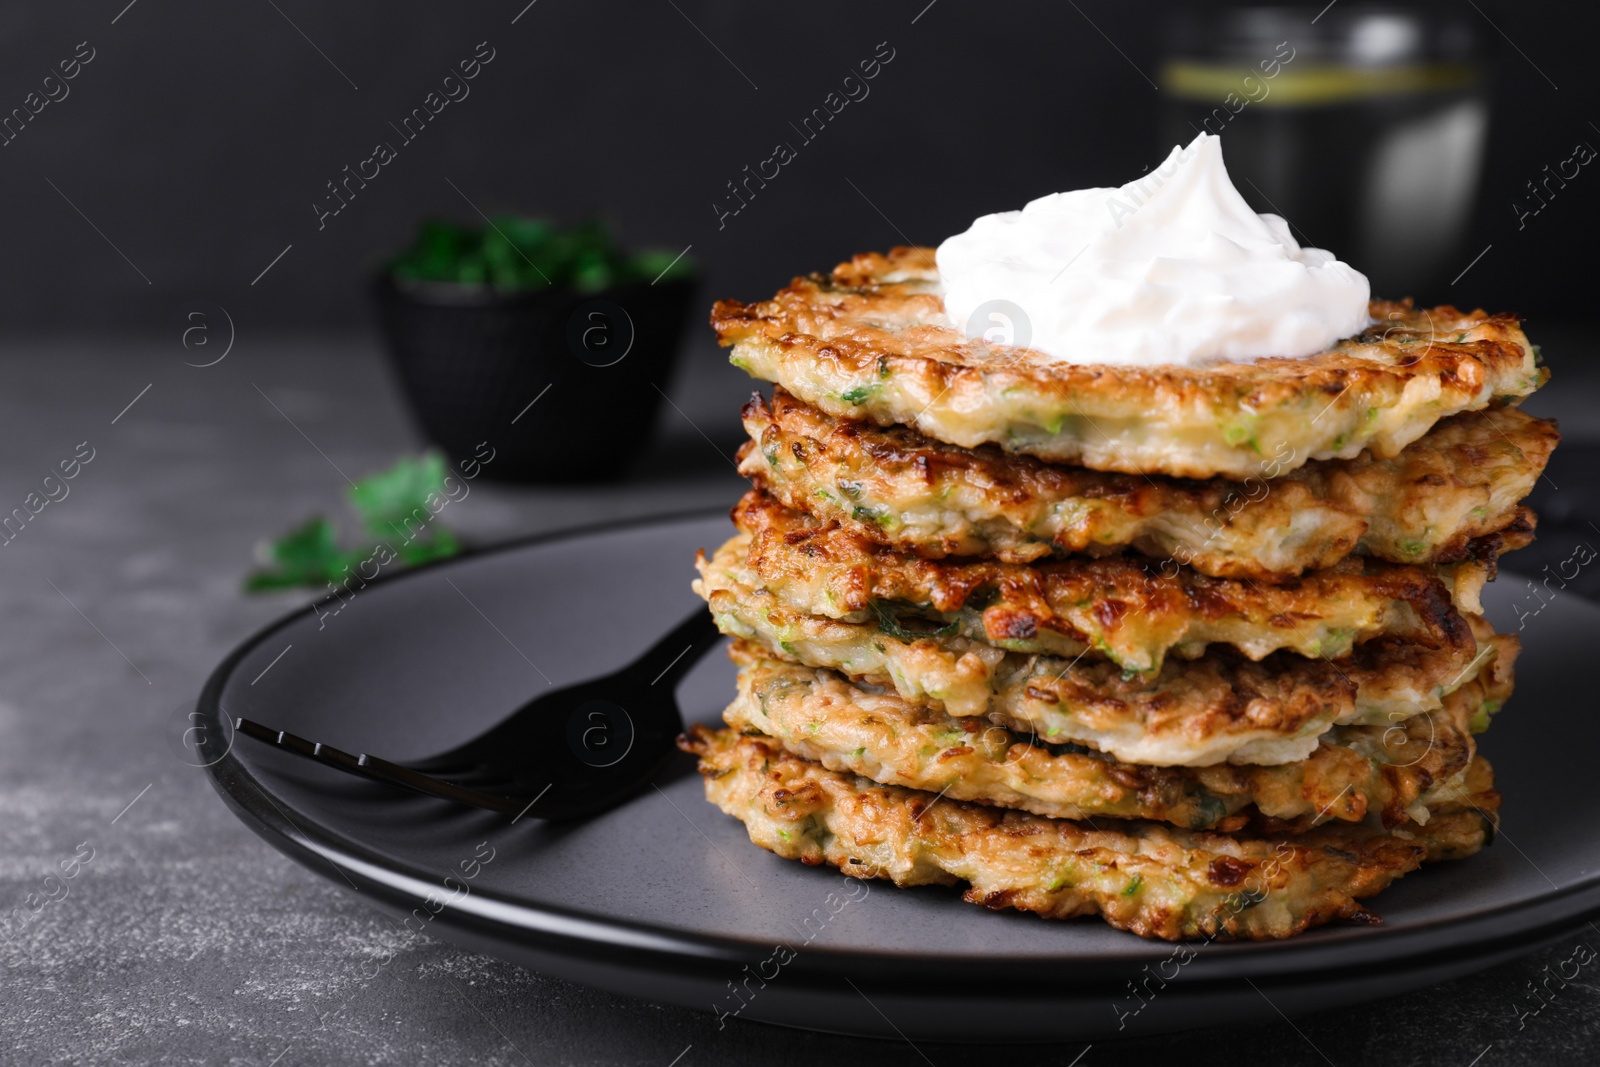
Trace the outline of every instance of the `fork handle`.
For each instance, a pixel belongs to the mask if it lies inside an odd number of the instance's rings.
[[[649,686],[664,684],[669,691],[722,636],[707,607],[700,606],[629,665],[625,670]]]
[[[422,794],[507,814],[516,814],[527,809],[519,801],[471,790],[368,754],[354,754],[283,731],[275,730],[246,718],[235,718],[235,728],[237,732],[303,757],[334,767],[352,775],[403,787]]]

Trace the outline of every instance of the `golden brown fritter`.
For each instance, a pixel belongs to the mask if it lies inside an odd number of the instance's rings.
[[[1169,571],[1128,558],[1070,559],[1027,565],[968,559],[929,560],[884,547],[837,520],[819,521],[753,489],[733,509],[734,523],[747,536],[732,543],[761,585],[792,610],[857,623],[871,623],[896,636],[923,636],[940,629],[1012,651],[1109,659],[1127,671],[1158,671],[1168,654],[1195,659],[1213,644],[1226,644],[1254,661],[1281,650],[1338,660],[1356,644],[1385,635],[1434,649],[1452,646],[1469,652],[1474,641],[1446,586],[1431,569],[1355,560],[1278,584],[1208,577],[1174,565]]]
[[[1380,921],[1359,902],[1427,861],[1468,856],[1483,846],[1498,806],[1489,766],[1477,758],[1456,811],[1436,813],[1425,826],[1392,832],[1360,824],[1328,823],[1299,836],[1235,835],[1176,829],[1159,823],[1129,820],[1083,823],[965,803],[833,771],[787,753],[773,740],[698,727],[679,744],[699,757],[708,800],[745,823],[752,842],[779,855],[813,865],[828,863],[855,877],[888,879],[901,886],[967,883],[966,900],[996,909],[1015,908],[1053,919],[1098,914],[1113,926],[1147,937],[1175,940],[1199,936],[1275,940],[1336,919]]]
[[[708,601],[721,632],[761,646],[771,657],[839,671],[854,681],[893,687],[904,699],[959,717],[978,716],[1052,742],[1084,743],[1131,763],[1201,766],[1221,762],[1275,764],[1305,759],[1331,725],[1394,722],[1440,707],[1442,696],[1472,676],[1474,647],[1433,649],[1389,638],[1370,639],[1339,662],[1278,652],[1257,663],[1219,647],[1194,660],[1169,659],[1159,671],[1129,674],[1110,661],[1010,652],[956,633],[896,636],[879,625],[846,622],[792,610],[758,581],[734,538],[710,559],[700,556],[695,591]]]
[[[1325,820],[1359,821],[1374,813],[1386,827],[1428,820],[1428,806],[1459,796],[1467,768],[1476,752],[1472,725],[1486,722],[1511,693],[1514,638],[1504,655],[1444,699],[1443,708],[1392,726],[1333,727],[1304,761],[1273,766],[1150,767],[1119,762],[1093,750],[1048,744],[974,719],[958,719],[908,703],[891,692],[853,685],[837,673],[750,656],[749,646],[739,649],[739,694],[723,713],[728,725],[742,732],[765,734],[799,757],[879,782],[1059,818],[1131,818],[1155,820],[1193,829],[1303,831]]]
[[[1390,460],[1364,452],[1350,460],[1315,461],[1270,481],[1262,476],[1241,483],[1130,475],[1054,466],[987,445],[971,450],[945,444],[901,426],[881,427],[862,419],[834,418],[775,388],[770,404],[757,395],[743,408],[744,425],[752,440],[740,452],[740,471],[791,507],[852,524],[880,543],[928,557],[991,555],[1014,564],[1072,552],[1100,556],[1132,548],[1152,558],[1186,564],[1206,575],[1274,580],[1333,565],[1350,553],[1403,563],[1441,563],[1494,557],[1531,541],[1533,515],[1519,503],[1532,489],[1559,438],[1556,426],[1508,406],[1451,416]]]
[[[1208,365],[1139,367],[1054,362],[1042,353],[965,338],[945,317],[932,248],[896,248],[887,255],[863,254],[825,274],[796,279],[772,299],[753,304],[724,300],[714,306],[711,322],[736,365],[832,415],[914,427],[929,437],[968,448],[991,442],[1007,451],[1100,470],[1193,477],[1263,478],[1269,466],[1284,474],[1311,460],[1352,459],[1364,450],[1391,458],[1444,417],[1527,396],[1547,378],[1515,317],[1374,301],[1372,328],[1318,356]]]

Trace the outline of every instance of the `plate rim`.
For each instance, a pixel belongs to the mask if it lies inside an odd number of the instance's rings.
[[[1130,935],[1124,953],[1064,952],[1021,958],[809,945],[784,970],[806,984],[848,976],[877,987],[889,987],[936,969],[958,968],[969,980],[985,980],[984,997],[1108,991],[1108,985],[1145,965],[1169,957],[1176,943],[1206,947],[1187,968],[1182,987],[1198,994],[1248,978],[1323,983],[1367,971],[1374,965],[1372,940],[1387,936],[1382,929],[1335,940],[1230,941],[1195,939],[1175,943]],[[227,806],[258,836],[305,868],[337,885],[347,882],[366,901],[411,910],[438,881],[291,806],[303,827],[283,810],[273,792],[232,750],[233,731],[224,721],[220,696],[244,659],[265,641],[337,598],[329,593],[273,620],[238,643],[208,675],[195,706],[208,727],[200,744],[208,780]],[[500,943],[510,939],[538,953],[641,970],[719,977],[765,959],[772,949],[768,942],[585,912],[568,906],[479,890],[441,909],[432,920]],[[1589,879],[1500,906],[1424,921],[1387,935],[1400,951],[1380,954],[1385,966],[1414,969],[1443,966],[1523,945],[1530,952],[1600,917],[1600,872]],[[556,543],[643,527],[705,521],[727,515],[723,508],[698,508],[562,528],[472,548],[453,557],[379,577],[363,590],[386,588],[433,572]],[[1555,909],[1550,919],[1506,925]]]

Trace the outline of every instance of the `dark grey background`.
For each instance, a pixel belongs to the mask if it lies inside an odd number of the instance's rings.
[[[627,241],[685,248],[707,267],[706,296],[762,297],[796,272],[828,266],[858,250],[942,239],[976,217],[1058,189],[1123,183],[1166,151],[1156,132],[1159,95],[1146,80],[1160,65],[1164,3],[940,2],[911,24],[928,0],[784,5],[707,0],[540,0],[511,26],[526,0],[474,3],[145,0],[9,5],[0,32],[0,114],[12,108],[84,39],[98,51],[62,102],[49,105],[0,156],[6,254],[0,262],[0,329],[165,328],[196,298],[222,303],[247,331],[365,324],[364,273],[426,213],[475,217],[447,179],[487,211],[504,206],[564,219],[602,208]],[[1466,250],[1496,246],[1456,289],[1414,296],[1516,310],[1538,321],[1583,309],[1593,275],[1584,241],[1600,220],[1600,180],[1584,173],[1520,233],[1511,204],[1543,165],[1564,159],[1579,138],[1600,144],[1587,6],[1543,0],[1470,4],[1442,4],[1474,18],[1499,62],[1488,171]],[[450,105],[346,210],[319,232],[312,204],[345,164],[353,165],[484,39],[498,52],[463,102]],[[711,205],[745,164],[754,164],[884,39],[896,59],[752,205],[720,231]],[[65,194],[139,269],[119,257],[60,194]],[[1339,145],[1328,146],[1328,181],[1339,180]],[[289,244],[294,247],[256,287],[250,281]],[[1311,17],[1326,0],[1299,5]]]
[[[479,204],[570,217],[602,204],[627,240],[692,250],[708,271],[702,296],[762,297],[794,273],[905,239],[935,241],[984,213],[1060,188],[1123,181],[1159,155],[1156,94],[1142,78],[1158,60],[1161,4],[936,2],[870,4],[592,3],[540,0],[511,26],[526,0],[454,6],[273,0],[68,0],[7,7],[0,17],[0,113],[10,110],[85,39],[97,57],[0,157],[0,492],[10,509],[82,439],[100,451],[63,503],[51,505],[0,558],[6,619],[0,653],[0,907],[14,908],[84,839],[100,849],[91,867],[0,961],[0,1063],[517,1063],[636,1064],[993,1063],[993,1050],[869,1043],[743,1024],[719,1032],[712,1017],[601,994],[427,939],[407,944],[380,981],[352,989],[339,976],[395,942],[385,919],[255,839],[167,745],[209,669],[245,636],[306,598],[239,594],[254,543],[317,510],[341,515],[342,470],[359,476],[420,445],[368,327],[364,274],[425,213],[473,217],[447,178]],[[1529,409],[1562,418],[1571,442],[1540,506],[1552,552],[1579,538],[1600,427],[1590,290],[1600,177],[1583,176],[1520,234],[1509,206],[1523,184],[1599,121],[1591,33],[1573,4],[1482,4],[1528,58],[1485,27],[1502,60],[1486,183],[1469,249],[1495,246],[1455,292],[1417,295],[1524,311],[1557,373]],[[1528,985],[1589,932],[1519,962],[1394,1001],[1263,1027],[1097,1044],[1006,1052],[1014,1064],[1165,1062],[1540,1064],[1591,1059],[1600,994],[1585,980],[1520,1027]],[[725,366],[699,330],[645,462],[623,486],[530,490],[483,484],[449,521],[478,544],[538,531],[731,502],[742,488],[724,453],[738,429],[733,405],[751,383]],[[711,200],[883,39],[897,58],[754,205],[718,232]],[[311,202],[483,39],[497,59],[349,208],[318,233]],[[178,341],[186,312],[222,306],[237,319],[238,350],[214,369]],[[1514,703],[1512,714],[1559,714]]]

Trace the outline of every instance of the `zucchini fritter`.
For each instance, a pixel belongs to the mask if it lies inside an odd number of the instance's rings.
[[[740,471],[791,507],[852,524],[878,542],[928,557],[989,555],[1014,564],[1072,552],[1103,556],[1130,548],[1156,559],[1175,560],[1211,576],[1280,579],[1332,565],[1351,553],[1404,563],[1439,563],[1494,556],[1531,541],[1533,515],[1519,503],[1532,489],[1559,438],[1555,426],[1508,406],[1453,416],[1387,461],[1364,452],[1353,459],[1313,462],[1271,481],[1261,475],[1243,484],[1121,474],[1054,466],[987,445],[971,450],[945,444],[903,427],[880,427],[863,420],[832,417],[798,401],[779,387],[769,403],[757,395],[743,408],[744,425],[752,440],[740,452]]]
[[[1387,638],[1370,639],[1339,662],[1278,652],[1257,663],[1219,647],[1194,660],[1168,659],[1159,671],[1129,674],[1110,661],[1011,652],[957,633],[895,636],[880,625],[845,622],[790,609],[752,573],[734,538],[711,559],[700,556],[695,591],[708,601],[721,632],[760,645],[774,658],[838,670],[854,681],[893,687],[903,698],[958,717],[986,716],[998,724],[1043,736],[1048,741],[1088,744],[1130,763],[1201,766],[1221,762],[1274,764],[1304,759],[1316,748],[1318,736],[1335,724],[1395,722],[1439,707],[1443,695],[1472,675],[1474,655],[1488,656],[1470,642],[1436,649]]]
[[[1515,639],[1503,653],[1448,697],[1438,712],[1415,716],[1398,725],[1333,727],[1306,760],[1274,766],[1151,767],[1124,763],[1078,746],[1051,746],[976,719],[958,719],[908,703],[891,692],[853,685],[836,673],[752,656],[749,646],[738,647],[739,693],[723,714],[729,727],[770,737],[796,756],[880,782],[1058,818],[1133,818],[1154,820],[1194,829],[1303,831],[1325,820],[1358,821],[1375,812],[1386,827],[1428,820],[1428,805],[1457,796],[1476,748],[1472,733],[1511,695]]]
[[[1257,939],[1284,938],[1333,919],[1380,921],[1358,902],[1428,861],[1469,856],[1485,843],[1499,800],[1488,764],[1478,757],[1471,768],[1459,810],[1436,813],[1425,826],[1393,831],[1349,823],[1325,824],[1297,837],[1235,835],[1178,829],[1154,822],[1122,820],[1100,826],[965,803],[839,773],[791,755],[770,739],[696,727],[679,745],[699,756],[708,800],[742,821],[755,845],[811,865],[828,863],[855,877],[886,878],[901,886],[968,883],[965,899],[996,909],[1010,907],[1057,919],[1098,913],[1113,926],[1147,937],[1175,940],[1200,936]]]
[[[1443,582],[1429,569],[1354,560],[1280,584],[1206,577],[1184,568],[1159,569],[1127,558],[1072,559],[1025,565],[966,559],[929,560],[885,548],[838,521],[819,521],[752,490],[733,509],[734,524],[746,535],[729,543],[730,551],[743,554],[754,577],[790,609],[855,623],[873,623],[895,636],[921,636],[944,630],[1011,651],[1110,659],[1126,671],[1157,672],[1168,654],[1193,660],[1213,644],[1227,644],[1254,661],[1281,650],[1338,660],[1358,643],[1385,635],[1431,647],[1471,648],[1472,636]]]
[[[1353,459],[1364,450],[1391,458],[1444,417],[1527,396],[1547,378],[1515,317],[1374,301],[1372,328],[1318,356],[1192,367],[1083,365],[1051,361],[1040,352],[969,339],[946,319],[931,248],[896,248],[887,255],[861,254],[827,274],[798,278],[770,300],[752,304],[719,300],[710,319],[734,364],[832,415],[910,426],[935,439],[970,448],[986,443],[1051,461],[1123,473],[1246,479],[1274,464],[1281,474],[1312,460]]]

